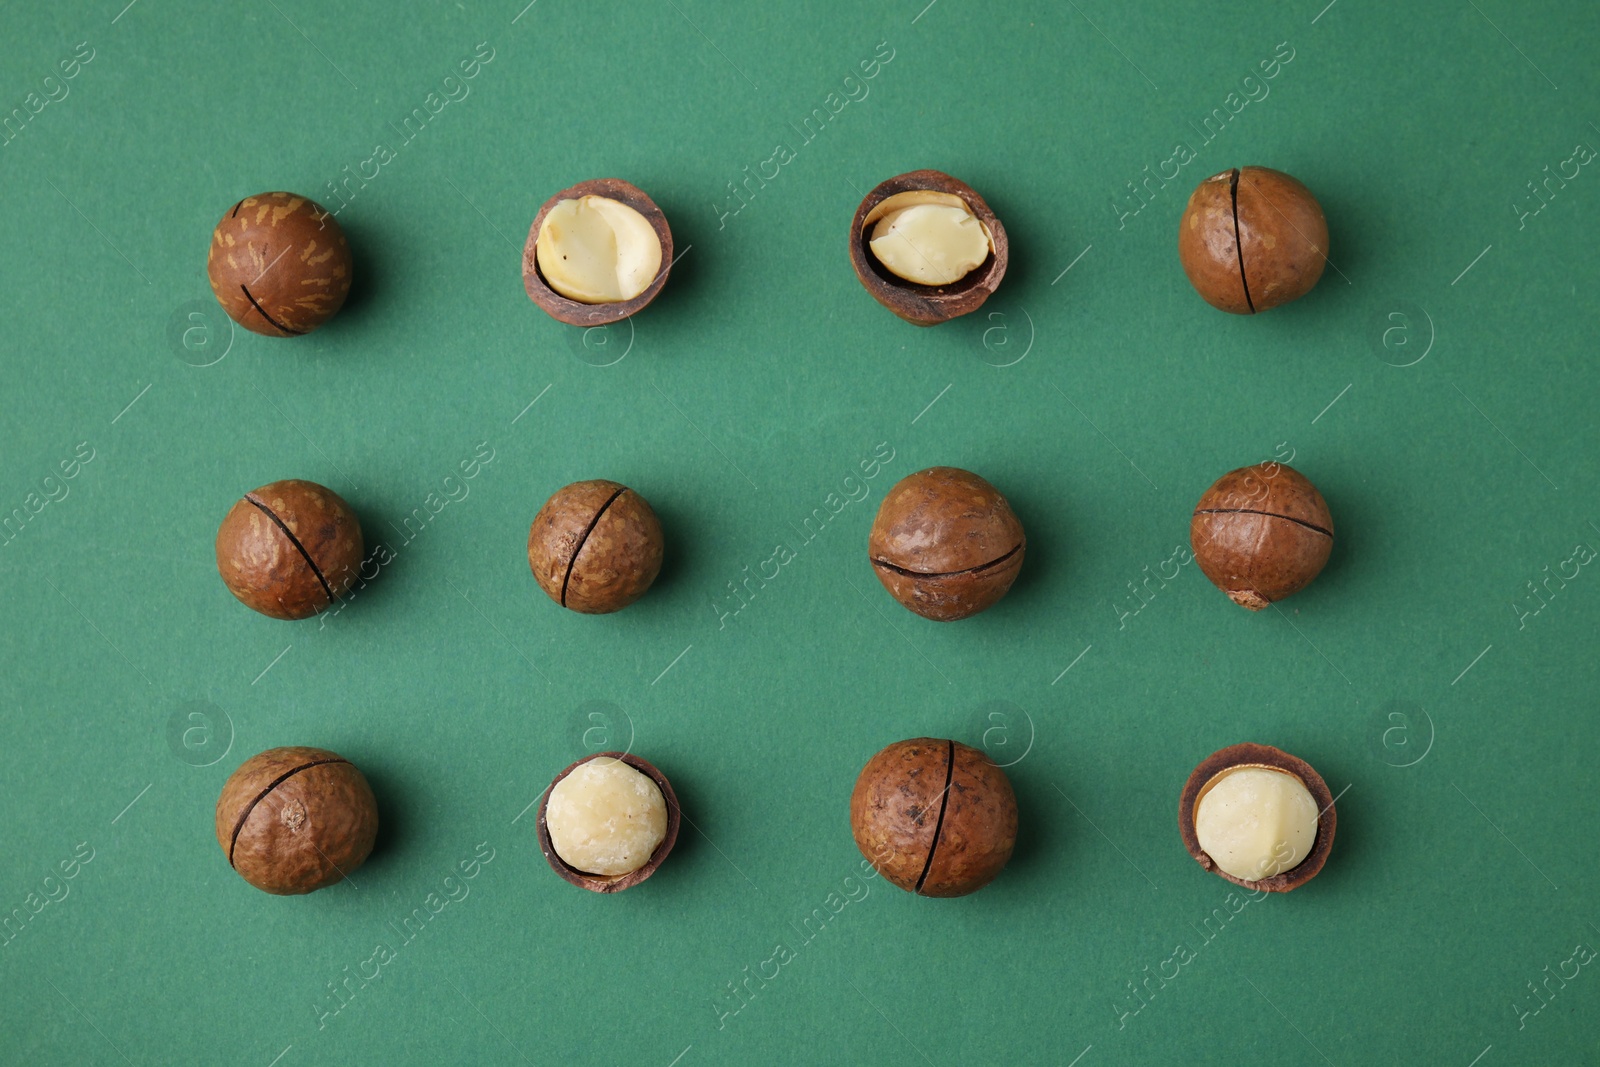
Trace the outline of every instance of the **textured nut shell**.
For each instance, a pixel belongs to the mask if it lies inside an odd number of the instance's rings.
[[[565,486],[549,499],[531,523],[528,548],[530,566],[541,587],[555,602],[580,613],[601,614],[620,610],[643,596],[658,575],[663,560],[664,540],[659,521],[646,500],[625,486],[606,480],[590,480]]]
[[[1180,796],[1179,819],[1180,834],[1187,850],[1204,868],[1233,883],[1246,888],[1285,893],[1302,885],[1321,871],[1331,850],[1337,823],[1333,796],[1322,777],[1306,762],[1272,746],[1242,743],[1219,750],[1200,763],[1189,776]],[[1252,881],[1238,878],[1222,870],[1200,846],[1194,826],[1194,816],[1197,803],[1208,784],[1221,772],[1241,765],[1258,765],[1289,773],[1303,781],[1320,811],[1316,841],[1307,856],[1295,867],[1268,878]]]
[[[1005,229],[981,196],[967,184],[940,171],[925,169],[902,174],[881,183],[865,196],[852,219],[849,250],[852,266],[862,285],[877,301],[904,320],[920,326],[935,325],[977,310],[1000,285],[1009,260],[1009,244]],[[987,230],[993,250],[983,263],[954,283],[941,286],[924,286],[901,279],[882,266],[870,250],[864,222],[869,214],[882,200],[912,190],[929,190],[957,195]]]
[[[1231,169],[1204,179],[1192,193],[1180,221],[1178,242],[1180,262],[1193,287],[1206,302],[1224,311],[1236,314],[1250,314],[1252,309],[1245,292],[1235,226],[1233,180],[1235,171]]]
[[[369,856],[378,828],[377,806],[369,785],[358,769],[337,754],[317,748],[291,747],[268,750],[246,761],[227,779],[217,804],[215,820],[216,837],[235,870],[251,884],[267,892],[283,895],[306,893],[339,882]]]
[[[279,619],[303,619],[318,613],[330,604],[329,592],[340,597],[356,579],[365,549],[359,522],[343,498],[314,482],[290,479],[259,487],[234,504],[219,527],[215,548],[218,570],[225,584],[238,600],[260,613]]]
[[[982,751],[954,742],[951,778],[939,835],[921,894],[936,897],[951,897],[969,894],[993,881],[1009,860],[1015,844],[1018,820],[1015,795],[1006,774]]]
[[[1281,464],[1264,463],[1231,471],[1216,482],[1200,499],[1191,520],[1191,543],[1195,559],[1209,580],[1242,607],[1257,611],[1304,588],[1321,572],[1332,551],[1334,526],[1327,505],[1312,483],[1292,468]]]
[[[214,231],[207,262],[208,276],[213,292],[230,318],[251,331],[270,336],[292,336],[310,332],[337,314],[348,294],[352,273],[351,255],[346,238],[334,217],[314,201],[287,192],[271,192],[245,198],[221,219]]]
[[[870,759],[859,774],[851,796],[850,815],[853,836],[860,851],[890,882],[912,893],[927,866],[934,841],[950,768],[950,741],[931,738],[917,738],[891,744]]]
[[[1310,190],[1292,176],[1267,168],[1251,166],[1240,169],[1237,190],[1237,220],[1239,244],[1242,251],[1245,284],[1255,312],[1261,312],[1301,297],[1316,285],[1324,270],[1329,238],[1325,217]]]
[[[665,285],[674,259],[673,240],[665,215],[650,197],[637,187],[622,179],[607,178],[584,181],[555,194],[542,205],[531,226],[522,257],[523,278],[529,298],[552,317],[566,324],[587,327],[609,324],[630,317],[652,302]],[[630,300],[596,304],[587,304],[564,297],[548,285],[537,266],[537,240],[547,214],[560,201],[590,195],[604,197],[624,204],[639,212],[651,226],[661,244],[661,267],[655,278],[643,292]]]
[[[935,467],[909,475],[890,489],[881,504],[869,536],[869,555],[879,580],[896,600],[917,614],[936,621],[951,621],[979,613],[1003,597],[1018,575],[1024,558],[1026,538],[1021,524],[1002,495],[983,478],[958,468]]]
[[[602,894],[618,892],[638,884],[653,875],[671,852],[679,832],[681,812],[678,800],[670,782],[662,772],[649,762],[628,752],[608,751],[585,757],[570,764],[555,776],[540,802],[536,823],[536,830],[541,849],[549,865],[561,878],[578,887]],[[610,876],[592,874],[569,866],[556,852],[551,841],[546,821],[546,811],[551,789],[579,766],[601,757],[611,757],[619,760],[650,777],[658,786],[666,803],[667,823],[665,836],[644,866],[626,874]]]

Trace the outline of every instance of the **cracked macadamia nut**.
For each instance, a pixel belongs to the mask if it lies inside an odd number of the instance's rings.
[[[1321,208],[1309,190],[1292,176],[1268,168],[1251,166],[1222,172],[1203,180],[1191,196],[1179,224],[1179,252],[1181,265],[1197,292],[1212,306],[1238,315],[1261,312],[1299,298],[1316,285],[1327,261],[1328,229]]]
[[[918,615],[938,622],[967,618],[990,607],[1006,594],[1020,571],[1025,552],[1024,529],[999,491],[979,476],[957,468],[935,467],[906,476],[886,493],[869,535],[869,556],[878,579],[897,601]]]
[[[603,614],[623,609],[643,595],[658,575],[663,559],[663,535],[658,519],[644,498],[626,487],[606,479],[573,483],[554,493],[537,514],[530,528],[528,555],[533,574],[543,590],[558,604],[580,613]]]
[[[536,823],[541,849],[552,869],[567,882],[597,893],[613,893],[630,887],[653,875],[673,848],[681,819],[677,798],[668,779],[649,762],[628,752],[606,752],[574,762],[557,775],[542,799]]]
[[[859,774],[849,803],[852,832],[858,848],[880,873],[902,889],[924,896],[953,897],[970,894],[991,882],[1010,860],[1017,834],[1017,805],[1008,777],[983,752],[946,739],[918,738],[894,743],[873,756]]]
[[[1284,893],[1303,884],[1320,871],[1331,849],[1336,826],[1332,795],[1322,777],[1302,760],[1271,746],[1241,743],[1215,752],[1191,772],[1180,798],[1179,831],[1188,851],[1201,865],[1238,886]]]
[[[230,593],[247,606],[273,618],[295,620],[314,616],[344,594],[356,579],[365,550],[360,524],[346,502],[331,490],[312,482],[293,479],[271,483],[248,493],[230,509],[219,529],[214,548],[219,572]]]
[[[349,292],[352,268],[351,254],[343,232],[333,215],[312,200],[289,193],[272,191],[243,199],[226,214],[214,230],[206,267],[213,292],[230,318],[255,333],[271,336],[295,336],[311,332],[338,313]]]
[[[1209,580],[1239,605],[1255,612],[1304,588],[1321,572],[1333,549],[1334,527],[1326,502],[1311,482],[1292,468],[1272,461],[1231,471],[1211,486],[1197,504],[1191,520],[1191,543],[1195,559]]]
[[[977,310],[996,289],[1004,276],[1009,257],[1006,231],[980,195],[965,183],[937,170],[919,170],[894,177],[878,185],[863,199],[852,221],[850,257],[858,279],[873,297],[904,320],[917,325],[933,325]]]
[[[371,853],[379,824],[374,795],[360,770],[337,754],[320,748],[290,747],[267,750],[246,761],[227,779],[215,808],[215,835],[231,865],[248,883],[271,894],[286,895],[307,893],[337,883],[359,867]]]
[[[610,876],[629,874],[646,864],[665,836],[667,820],[665,801],[659,788],[649,777],[614,757],[598,757],[580,765],[551,787],[544,812],[552,846],[563,861],[582,872]]]
[[[589,327],[615,322],[634,314],[652,301],[664,285],[673,259],[672,237],[664,215],[645,192],[621,179],[598,179],[580,183],[555,195],[541,207],[530,230],[523,254],[523,276],[529,297],[554,318],[567,324]]]

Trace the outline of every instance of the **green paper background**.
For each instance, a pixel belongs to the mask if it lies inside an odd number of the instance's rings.
[[[1594,776],[1600,579],[1581,563],[1600,545],[1594,349],[1600,171],[1569,159],[1600,146],[1599,9],[1563,2],[1026,3],[497,3],[225,5],[114,0],[14,11],[0,40],[0,116],[57,94],[0,147],[3,515],[24,509],[1,549],[0,913],[23,917],[0,949],[0,1061],[31,1064],[714,1063],[1595,1063],[1600,1056]],[[960,901],[921,900],[862,875],[846,817],[855,772],[883,744],[925,733],[982,745],[1009,768],[1023,819],[1015,859],[993,886]],[[363,768],[381,799],[380,848],[348,884],[302,898],[269,898],[231,873],[212,836],[212,806],[226,774],[251,753],[284,743],[330,747]],[[970,181],[1006,223],[1013,254],[1005,285],[979,313],[931,330],[906,326],[865,295],[846,262],[847,222],[864,192],[889,175],[931,165]],[[1179,787],[1201,757],[1242,739],[1276,744],[1311,761],[1338,795],[1339,835],[1326,871],[1300,891],[1251,903],[1186,855],[1173,819]],[[914,618],[880,590],[862,549],[875,507],[894,480],[936,463],[977,470],[1006,493],[1030,534],[1023,576],[1000,606],[957,625]],[[322,200],[381,145],[392,155],[340,210],[359,276],[348,308],[317,334],[288,342],[232,330],[208,292],[203,265],[211,226],[244,194],[287,188]],[[615,174],[643,186],[669,216],[681,257],[661,298],[631,324],[589,335],[549,320],[522,292],[519,251],[538,204],[575,180]],[[247,612],[219,584],[210,547],[219,519],[244,490],[281,477],[310,477],[342,493],[397,557],[335,617],[289,625]],[[1243,162],[1297,174],[1326,208],[1335,265],[1307,298],[1257,318],[1223,316],[1197,299],[1176,263],[1174,227],[1194,183]],[[1324,576],[1278,609],[1247,615],[1173,558],[1195,499],[1224,470],[1275,456],[1311,476],[1331,504],[1340,537]],[[579,892],[546,868],[527,811],[557,770],[590,750],[631,746],[671,776],[691,823],[654,879],[612,899]],[[554,488],[593,476],[625,481],[654,503],[669,537],[667,568],[648,598],[609,618],[562,613],[536,589],[525,560],[526,523]],[[735,615],[729,585],[759,571],[781,543],[795,554]],[[796,157],[740,202],[729,191],[783,142]],[[808,144],[791,128],[833,94],[837,111]],[[1183,141],[1198,158],[1130,199]],[[1195,129],[1233,94],[1239,110],[1208,144]],[[431,895],[438,912],[407,942],[395,929]],[[455,494],[407,544],[401,520]],[[356,976],[382,941],[395,955],[366,985]],[[468,81],[444,81],[477,50],[490,57]],[[92,460],[46,483],[78,449]]]

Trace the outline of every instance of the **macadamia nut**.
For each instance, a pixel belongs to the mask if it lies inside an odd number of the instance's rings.
[[[574,769],[551,788],[545,811],[545,821],[555,853],[569,866],[591,874],[612,876],[628,874],[644,866],[667,835],[667,806],[661,790],[651,778],[614,757],[598,757]]]
[[[1265,767],[1243,766],[1224,771],[1205,789],[1195,807],[1194,825],[1199,844],[1221,870],[1235,877],[1251,881],[1270,877],[1294,868],[1309,854],[1316,840],[1319,810],[1306,785],[1293,775]]]
[[[551,289],[571,300],[592,304],[631,300],[645,291],[659,273],[662,260],[662,243],[647,219],[633,207],[603,196],[589,195],[560,201],[546,214],[536,242],[537,265]]]
[[[873,225],[869,245],[874,256],[888,270],[906,281],[933,286],[953,284],[984,262],[992,250],[992,242],[987,230],[958,196],[928,190],[912,190],[886,198],[867,216],[866,224]]]

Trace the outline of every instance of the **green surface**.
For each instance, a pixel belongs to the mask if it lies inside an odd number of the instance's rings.
[[[1028,4],[579,4],[237,5],[110,0],[14,11],[0,43],[0,114],[56,94],[0,150],[4,251],[0,514],[28,512],[0,553],[7,619],[0,684],[0,906],[28,919],[0,950],[0,1061],[32,1064],[697,1063],[1593,1063],[1600,1054],[1593,780],[1600,531],[1594,332],[1599,141],[1594,6],[1548,2]],[[861,875],[846,813],[854,773],[883,744],[924,733],[985,745],[1011,768],[1023,824],[1014,862],[990,888],[960,901],[924,901]],[[334,748],[371,777],[385,820],[378,850],[350,885],[287,900],[259,894],[229,870],[210,830],[221,782],[250,753],[285,743]],[[1011,234],[1011,271],[984,311],[930,331],[904,325],[866,296],[846,263],[847,221],[867,188],[924,165],[946,169],[982,191]],[[924,623],[882,593],[862,551],[874,509],[893,480],[935,463],[977,470],[1006,492],[1030,534],[1023,577],[998,608],[961,624]],[[1250,903],[1183,851],[1173,813],[1188,770],[1216,747],[1271,742],[1309,759],[1338,794],[1339,837],[1323,874],[1297,893]],[[330,326],[298,341],[230,334],[204,282],[209,229],[241,195],[284,187],[324,200],[345,167],[374,174],[339,213],[357,257],[357,293]],[[575,180],[613,174],[642,185],[667,212],[682,256],[654,307],[590,345],[526,300],[517,257],[537,205]],[[291,625],[252,615],[224,592],[211,557],[216,524],[242,491],[285,476],[315,479],[343,494],[396,558],[334,618]],[[1327,210],[1335,265],[1307,298],[1255,319],[1205,307],[1178,270],[1174,227],[1192,185],[1243,162],[1271,165],[1304,179]],[[1326,573],[1278,611],[1241,612],[1190,566],[1134,592],[1185,544],[1192,502],[1228,468],[1289,457],[1327,495],[1341,535]],[[577,891],[546,868],[527,811],[556,771],[588,750],[629,745],[667,771],[693,824],[656,878],[613,899]],[[527,522],[555,487],[594,476],[625,481],[655,504],[669,537],[667,569],[648,598],[611,618],[562,613],[536,589],[523,554]],[[1145,201],[1119,200],[1181,142],[1197,157]],[[742,205],[727,190],[783,143],[795,157]],[[782,547],[794,554],[736,615],[729,591]],[[833,94],[837,112],[807,144],[792,128]],[[1197,129],[1232,94],[1240,109],[1208,144]],[[444,80],[477,50],[490,56],[467,82]],[[1534,201],[1527,182],[1577,173]],[[73,79],[45,81],[82,43]],[[1273,79],[1244,81],[1279,52]]]

